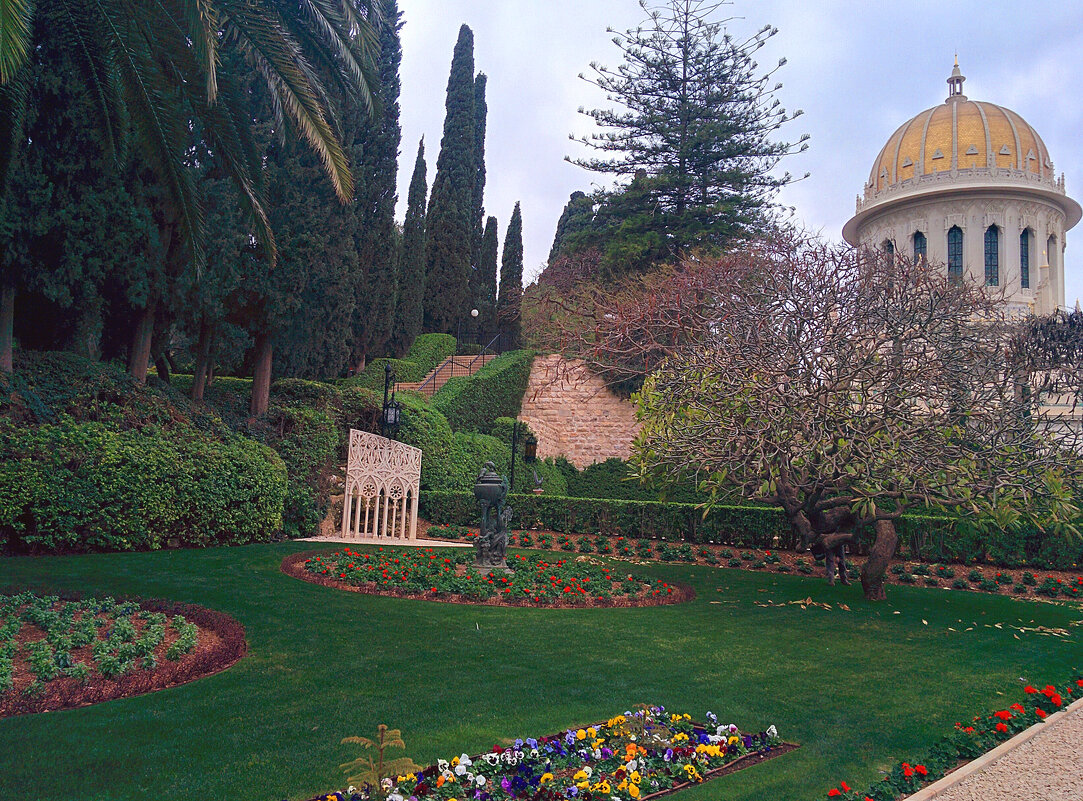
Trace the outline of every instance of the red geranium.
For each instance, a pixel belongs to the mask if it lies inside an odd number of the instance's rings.
[[[1035,710],[1035,714],[1041,719],[1043,719],[1047,717],[1047,713],[1043,710],[1039,708]]]
[[[1008,728],[1005,723],[997,723],[995,728],[999,732],[1007,732]]]
[[[920,764],[914,768],[917,773],[923,777],[927,776],[928,772],[927,768],[924,765]]]

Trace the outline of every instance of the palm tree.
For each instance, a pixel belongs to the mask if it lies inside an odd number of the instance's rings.
[[[354,190],[350,168],[335,128],[334,96],[343,96],[372,113],[378,5],[370,0],[25,0],[0,0],[0,198],[5,190],[12,160],[21,142],[21,123],[29,98],[24,69],[33,55],[37,13],[65,23],[47,35],[60,37],[83,70],[100,112],[96,122],[107,145],[115,150],[129,129],[166,190],[163,213],[167,235],[176,253],[199,271],[204,259],[201,203],[189,167],[191,131],[196,130],[236,184],[268,259],[273,263],[275,246],[260,190],[261,156],[254,144],[249,104],[242,88],[242,78],[254,73],[266,87],[273,108],[275,130],[281,137],[291,131],[305,140],[321,160],[339,198],[348,203]],[[10,371],[14,287],[0,286],[0,371]],[[146,357],[137,357],[131,371],[141,380],[146,374]],[[147,354],[154,310],[144,337]]]

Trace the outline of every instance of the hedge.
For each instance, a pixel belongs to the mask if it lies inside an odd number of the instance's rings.
[[[178,425],[167,431],[150,425],[140,429],[116,430],[101,422],[78,422],[65,415],[54,424],[26,428],[0,417],[0,544],[5,550],[26,551],[65,550],[69,551],[158,549],[174,538],[183,545],[231,544],[271,539],[281,528],[287,469],[272,449],[238,436],[216,442],[192,428]]]
[[[780,508],[742,506],[715,506],[706,513],[696,504],[667,502],[560,497],[546,493],[542,495],[514,494],[509,502],[516,512],[513,526],[580,534],[618,534],[629,537],[663,537],[667,539],[719,543],[737,547],[793,549],[798,540]],[[905,515],[896,522],[901,549],[906,548],[911,558],[937,562],[997,561],[997,542],[1017,542],[1026,545],[1025,562],[1017,566],[1032,566],[1050,569],[1070,569],[1083,563],[1083,544],[1079,540],[1031,530],[1009,531],[982,538],[971,528],[951,518],[923,515]],[[422,492],[419,505],[421,515],[435,524],[477,525],[478,510],[472,492]],[[853,551],[865,554],[875,537],[871,526],[858,530]]]
[[[640,483],[631,465],[618,458],[611,458],[604,461],[593,463],[579,472],[570,464],[562,468],[568,476],[568,495],[574,497],[615,499],[619,500],[670,501],[684,503],[702,503],[707,499],[705,495],[698,493],[691,482],[666,486]]]
[[[508,503],[515,511],[513,526],[517,528],[542,528],[565,533],[588,534],[598,533],[653,537],[694,542],[713,542],[760,548],[780,547],[791,548],[797,543],[780,510],[763,507],[715,507],[704,516],[703,510],[694,504],[575,498],[546,494],[512,494]],[[419,500],[419,514],[436,524],[476,525],[478,514],[477,502],[471,492],[423,492]],[[781,541],[774,542],[776,534]]]
[[[339,382],[342,386],[355,386],[367,388],[382,393],[385,379],[385,364],[390,362],[397,382],[420,382],[441,363],[455,354],[455,337],[444,334],[423,334],[416,338],[407,355],[403,359],[379,358],[370,360],[361,374]]]
[[[502,354],[472,375],[451,378],[432,398],[432,406],[446,416],[455,431],[473,431],[488,434],[493,432],[493,422],[502,417],[517,418],[521,410],[523,397],[526,391],[534,356],[534,351],[520,350]]]

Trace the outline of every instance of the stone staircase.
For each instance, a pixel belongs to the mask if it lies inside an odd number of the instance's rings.
[[[497,357],[497,353],[496,354],[468,355],[453,356],[447,359],[436,368],[421,382],[404,382],[395,384],[395,391],[401,391],[408,390],[418,392],[430,398],[453,377],[467,376],[475,374],[484,366]]]

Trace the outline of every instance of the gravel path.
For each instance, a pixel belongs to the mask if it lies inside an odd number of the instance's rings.
[[[1083,706],[1058,721],[990,765],[936,796],[936,801],[1021,801],[1028,798],[1037,801],[1083,801]]]

